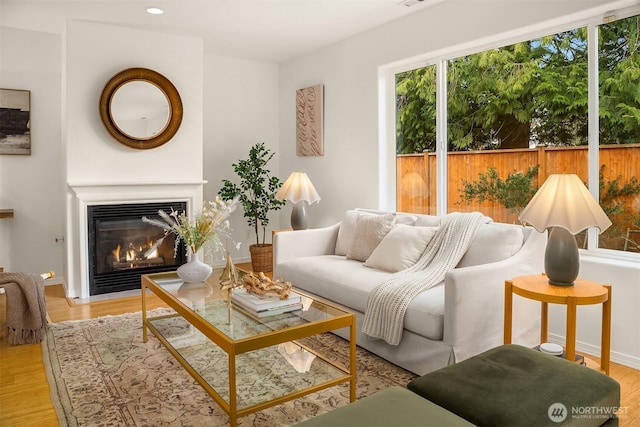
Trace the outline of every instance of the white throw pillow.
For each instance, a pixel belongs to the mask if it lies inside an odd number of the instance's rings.
[[[510,257],[520,250],[524,241],[523,226],[495,223],[489,223],[483,225],[479,228],[474,240],[463,257],[458,264],[456,268],[460,268],[501,261]]]
[[[357,217],[360,213],[355,210],[347,210],[343,216],[338,233],[335,250],[335,255],[345,256],[349,250],[355,229]]]
[[[347,258],[364,262],[370,256],[373,251],[393,227],[395,223],[395,214],[377,215],[360,213],[357,218],[356,225],[353,235],[352,241],[346,256]]]
[[[373,215],[380,216],[392,214],[396,217],[396,223],[400,223],[413,225],[417,218],[415,215],[405,214],[399,214],[374,210],[356,209],[358,210],[347,210],[343,216],[338,233],[334,255],[346,256],[351,244],[356,225],[356,222],[359,215]]]
[[[366,261],[364,265],[373,268],[389,272],[397,272],[413,266],[418,260],[426,248],[427,245],[435,235],[439,227],[430,227],[412,226],[401,224],[396,224],[393,228],[386,236]]]

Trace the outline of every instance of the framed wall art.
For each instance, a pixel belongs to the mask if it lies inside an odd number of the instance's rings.
[[[4,154],[27,155],[31,154],[30,121],[30,91],[26,90],[0,89],[0,154]]]
[[[296,152],[297,156],[324,156],[323,127],[323,84],[296,90]]]

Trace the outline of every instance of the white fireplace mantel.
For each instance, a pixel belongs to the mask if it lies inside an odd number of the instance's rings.
[[[203,187],[206,181],[186,182],[112,182],[108,183],[94,182],[67,182],[67,189],[67,259],[68,285],[67,297],[84,299],[89,298],[88,237],[87,206],[109,204],[144,203],[175,201],[185,201],[187,205],[187,212],[193,212],[194,208],[203,205]]]

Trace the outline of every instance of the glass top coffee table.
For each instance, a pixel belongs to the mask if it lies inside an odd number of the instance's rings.
[[[292,312],[260,318],[251,315],[233,304],[229,307],[226,291],[221,290],[219,279],[222,272],[222,268],[215,270],[205,283],[183,283],[174,272],[143,275],[141,280],[142,294],[143,341],[147,342],[147,329],[151,331],[204,389],[222,408],[229,416],[231,426],[237,425],[237,418],[344,382],[350,382],[350,402],[355,401],[356,387],[356,338],[354,314],[295,290],[303,299],[303,308]],[[350,347],[349,366],[346,367],[295,341],[304,338],[338,329],[350,327]],[[165,315],[150,317],[147,312],[146,297],[147,289],[164,301],[174,312]]]

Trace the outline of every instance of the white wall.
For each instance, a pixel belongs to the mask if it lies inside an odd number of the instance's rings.
[[[203,121],[203,51],[201,39],[189,38],[80,21],[70,21],[67,26],[65,67],[66,97],[63,101],[66,108],[66,178],[69,183],[149,182],[156,180],[174,180],[180,182],[193,182],[202,179]],[[158,148],[147,150],[137,150],[125,146],[109,136],[101,122],[98,113],[98,101],[105,84],[116,73],[131,67],[146,67],[161,73],[177,87],[183,103],[184,115],[180,128],[172,140]]]
[[[443,3],[281,65],[280,76],[280,128],[281,176],[287,176],[293,169],[307,172],[323,200],[310,208],[310,227],[329,225],[339,221],[345,209],[357,207],[375,208],[388,206],[388,202],[379,198],[379,182],[395,179],[394,168],[389,176],[380,174],[379,162],[393,163],[394,147],[382,146],[387,159],[379,155],[378,76],[380,68],[411,58],[467,49],[480,43],[489,44],[508,39],[512,42],[529,38],[526,34],[553,27],[563,31],[562,21],[586,18],[586,8],[593,7],[603,16],[607,12],[623,5],[638,4],[632,1],[616,2],[591,1],[573,2],[536,2],[500,2],[499,10],[488,2]],[[613,284],[613,335],[612,360],[640,368],[640,335],[637,328],[638,318],[640,270],[637,265],[624,266],[585,259],[582,266],[581,277]],[[295,90],[317,84],[325,84],[324,124],[325,157],[296,157],[295,152]],[[578,332],[579,350],[599,350],[599,336],[595,329],[600,320],[598,306],[580,314],[579,321],[584,321]],[[554,314],[550,330],[556,338],[564,337],[564,321]],[[286,224],[286,212],[281,215],[281,223]]]
[[[15,212],[14,219],[0,219],[0,265],[7,271],[43,272],[53,269],[59,276],[64,274],[64,243],[54,241],[64,235],[64,188],[62,170],[61,117],[61,37],[51,34],[0,27],[0,88],[31,90],[31,155],[0,155],[0,208],[12,208]]]
[[[624,262],[598,257],[583,255],[581,256],[580,277],[603,284],[610,284],[612,288],[612,313],[611,360],[640,369],[640,309],[640,265],[636,262]],[[602,305],[580,306],[577,310],[577,350],[599,356],[600,348]],[[565,331],[566,307],[562,306],[552,305],[550,309],[550,340],[560,343],[564,343]]]
[[[205,55],[204,109],[205,125],[204,140],[204,178],[209,182],[205,185],[204,196],[205,200],[214,200],[222,185],[222,179],[237,180],[231,164],[248,157],[250,147],[260,141],[277,153],[267,167],[277,176],[280,158],[279,145],[278,112],[278,66],[274,64],[209,55]],[[241,209],[231,216],[232,236],[235,243],[241,243],[240,252],[233,250],[233,244],[228,245],[236,262],[248,261],[249,257],[248,246],[255,242],[255,235],[246,222]],[[274,214],[269,225],[273,228],[279,228],[278,215]],[[270,230],[266,241],[270,243]]]

